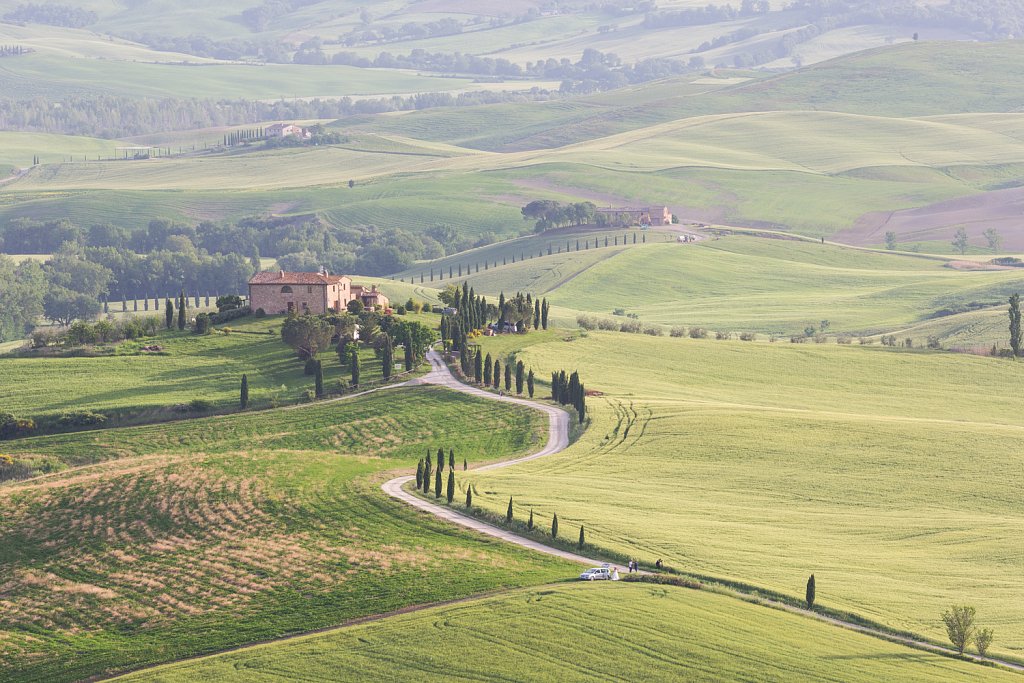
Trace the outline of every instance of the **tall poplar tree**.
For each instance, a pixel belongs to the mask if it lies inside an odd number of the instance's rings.
[[[557,538],[558,530],[558,522],[557,513],[554,513],[552,518],[551,531],[552,539]]]
[[[423,484],[422,488],[424,493],[428,493],[430,485],[432,470],[432,464],[430,451],[428,449],[423,472]]]
[[[455,466],[455,462],[454,449],[449,449],[449,458],[448,462],[450,470],[454,472]]]
[[[438,471],[442,471],[444,469],[445,455],[443,449],[439,447],[437,451],[437,465]]]

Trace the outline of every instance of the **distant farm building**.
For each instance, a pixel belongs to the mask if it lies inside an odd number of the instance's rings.
[[[352,288],[353,297],[361,300],[365,307],[369,309],[379,308],[383,310],[390,308],[390,302],[389,298],[377,289],[376,284],[369,288],[357,285]]]
[[[655,207],[609,207],[596,209],[596,213],[607,216],[613,222],[620,222],[624,224],[650,226],[663,226],[672,224],[672,214],[668,207],[663,206]]]
[[[323,314],[329,311],[342,311],[355,297],[354,290],[363,288],[353,287],[351,278],[341,275],[331,275],[324,270],[318,273],[298,272],[287,272],[282,270],[259,272],[248,281],[250,306],[254,310],[262,309],[269,314],[297,313],[302,314]]]
[[[279,123],[270,126],[265,129],[265,134],[267,138],[302,137],[309,137],[308,132],[299,125]]]

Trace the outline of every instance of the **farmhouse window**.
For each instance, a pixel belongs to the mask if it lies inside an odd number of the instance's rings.
[[[281,292],[282,294],[287,293],[292,293],[293,291],[291,287],[287,285],[286,285],[281,288]]]

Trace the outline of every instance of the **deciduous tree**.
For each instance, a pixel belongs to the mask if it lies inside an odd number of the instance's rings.
[[[966,646],[973,639],[975,632],[975,623],[976,611],[974,607],[968,606],[953,606],[941,614],[948,636],[951,642],[957,648],[958,653],[962,655]]]

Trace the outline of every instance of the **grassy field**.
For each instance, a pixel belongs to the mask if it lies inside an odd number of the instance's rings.
[[[712,593],[621,583],[609,585],[575,585],[518,591],[502,596],[396,617],[331,633],[127,676],[119,680],[170,683],[201,681],[325,681],[371,676],[382,681],[596,681],[619,680],[672,681],[867,681],[890,680],[929,682],[961,680],[1012,681],[1014,675],[911,650],[787,614],[749,605]],[[472,658],[457,656],[472,651]]]
[[[18,459],[49,458],[71,465],[118,459],[0,488],[4,511],[0,524],[0,674],[5,681],[69,681],[344,622],[348,619],[425,602],[449,600],[492,589],[544,583],[575,574],[575,566],[505,544],[483,540],[389,500],[378,487],[382,472],[413,467],[426,448],[444,445],[471,462],[526,452],[542,441],[543,426],[534,411],[505,407],[435,387],[390,391],[345,402],[155,426],[4,442],[4,452]]]
[[[474,476],[476,503],[502,514],[511,494],[521,518],[533,508],[542,529],[556,511],[564,528],[586,524],[589,542],[652,563],[659,558],[678,570],[745,582],[800,597],[808,573],[818,576],[818,601],[830,607],[849,610],[890,626],[945,640],[938,612],[954,602],[977,605],[980,619],[996,629],[999,652],[1016,653],[1024,646],[1024,602],[1017,599],[1022,558],[1015,550],[1024,525],[1010,472],[1020,469],[1019,444],[1024,424],[1011,398],[1024,370],[1007,361],[973,356],[826,345],[677,339],[594,332],[568,343],[560,335],[515,354],[545,379],[553,369],[578,369],[588,390],[602,392],[587,401],[593,424],[566,453],[508,469]],[[517,348],[516,337],[484,342],[484,349],[501,354]]]
[[[169,407],[202,398],[222,409],[237,405],[241,374],[248,374],[252,405],[265,406],[275,399],[283,403],[295,402],[313,386],[313,378],[303,374],[303,365],[279,337],[281,316],[261,319],[247,318],[225,324],[232,332],[198,336],[190,332],[164,331],[155,337],[121,344],[114,356],[53,358],[1,358],[0,368],[6,378],[0,390],[0,402],[10,411],[25,417],[53,416],[65,411],[84,409],[138,417],[143,413],[164,414]],[[339,365],[337,356],[330,349],[321,355],[327,387],[333,387],[338,380],[350,380],[349,370]],[[380,362],[369,348],[361,352],[362,376],[365,381],[380,379]],[[142,353],[139,347],[156,343],[165,349],[161,354]],[[386,291],[397,296],[409,290],[379,280]],[[422,320],[431,324],[435,318],[423,315]]]

